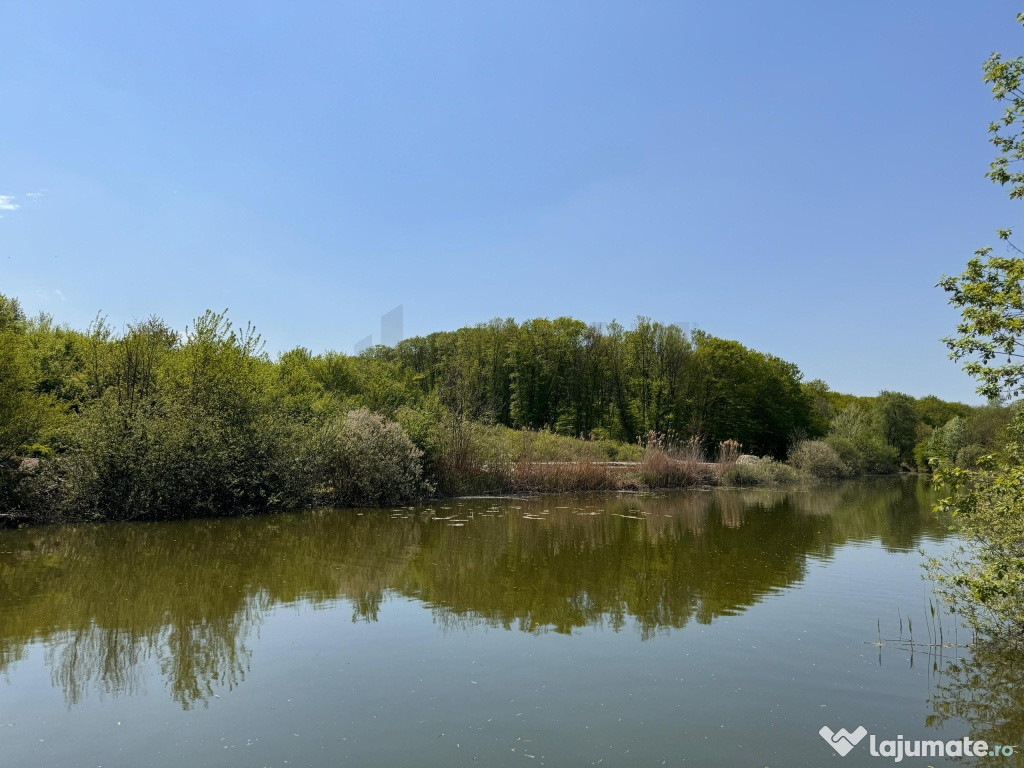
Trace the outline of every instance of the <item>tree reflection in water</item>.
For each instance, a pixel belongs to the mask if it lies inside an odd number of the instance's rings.
[[[932,714],[928,719],[928,726],[940,727],[955,719],[968,723],[971,739],[987,741],[991,745],[1017,745],[1017,752],[1010,758],[986,759],[986,764],[1024,765],[1024,651],[1018,647],[1014,648],[1002,643],[981,640],[974,643],[968,656],[948,662],[933,688],[931,700]]]
[[[695,491],[666,494],[454,500],[414,509],[320,512],[259,518],[71,526],[0,532],[0,669],[10,668],[34,644],[43,645],[53,681],[72,706],[92,689],[111,694],[131,694],[141,689],[148,664],[157,667],[171,697],[185,708],[205,704],[217,689],[242,684],[250,665],[249,641],[270,609],[283,605],[321,606],[349,600],[355,620],[376,621],[389,594],[421,600],[445,627],[486,625],[530,632],[571,632],[587,626],[632,627],[644,637],[740,613],[772,593],[802,581],[809,558],[827,558],[846,542],[876,540],[892,551],[912,550],[924,537],[943,538],[947,524],[931,515],[929,491],[923,484],[904,479],[793,491]]]

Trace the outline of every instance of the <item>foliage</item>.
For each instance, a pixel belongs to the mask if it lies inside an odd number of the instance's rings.
[[[222,314],[206,313],[186,334],[185,344],[178,345],[174,334],[156,320],[130,326],[123,336],[115,339],[102,322],[95,324],[89,338],[97,345],[89,365],[89,379],[98,397],[61,434],[67,449],[47,463],[37,482],[45,503],[40,505],[39,515],[124,519],[233,513],[286,504],[281,475],[286,456],[281,425],[274,421],[266,394],[266,376],[257,336],[249,330],[238,335]]]
[[[997,454],[981,459],[977,468],[969,470],[947,463],[951,445],[945,445],[947,460],[937,459],[937,480],[951,492],[939,507],[952,513],[965,544],[958,554],[930,565],[947,599],[986,635],[1018,644],[1024,643],[1024,411],[1017,409],[1009,433],[1009,443]],[[940,285],[951,294],[950,301],[963,312],[956,336],[946,340],[953,359],[964,361],[964,369],[980,381],[979,391],[993,399],[1014,397],[1024,392],[1024,258],[1021,251],[1011,244],[1011,256],[993,257],[989,248],[979,250],[960,277],[943,277]],[[998,152],[988,174],[993,181],[1010,186],[1011,199],[1024,196],[1024,177],[1015,165],[1024,159],[1024,92],[1021,88],[1024,58],[1004,60],[996,53],[984,65],[985,81],[991,84],[994,98],[1006,105],[1002,119],[989,126]],[[1010,244],[1011,231],[1000,230],[999,238]]]
[[[50,410],[47,397],[33,390],[34,379],[27,338],[27,322],[17,301],[8,299],[0,295],[0,465],[12,458],[37,435],[47,420]]]
[[[677,326],[665,326],[640,316],[631,330],[616,323],[589,326],[570,318],[530,320],[518,325],[513,320],[496,320],[478,326],[406,340],[379,354],[411,371],[425,397],[437,392],[440,403],[458,418],[587,438],[610,439],[631,444],[651,430],[680,440],[698,434],[709,448],[726,439],[737,439],[754,451],[783,455],[793,429],[812,430],[810,401],[800,385],[801,375],[794,365],[698,331],[689,338]]]
[[[1024,139],[1020,131],[1020,124],[1024,118],[1024,93],[1021,88],[1021,79],[1024,74],[1024,58],[1005,59],[998,53],[993,53],[983,65],[983,81],[991,84],[994,99],[1005,104],[1002,118],[989,124],[990,142],[998,149],[998,154],[991,164],[986,176],[1000,185],[1010,185],[1010,199],[1024,197],[1024,174],[1017,164],[1024,160]],[[1018,23],[1024,24],[1024,12],[1017,15]]]
[[[950,294],[950,303],[961,311],[962,319],[957,328],[957,336],[946,339],[952,358],[963,362],[963,369],[981,382],[980,392],[989,397],[1014,397],[1024,392],[1024,347],[1021,340],[1024,328],[1024,259],[1020,255],[991,256],[991,248],[982,248],[968,263],[966,270],[957,277],[943,276],[939,285]],[[1009,243],[1010,230],[1003,230],[998,234]]]
[[[276,366],[266,358],[260,338],[251,327],[236,329],[223,313],[207,312],[180,336],[156,318],[129,326],[123,335],[115,335],[100,318],[80,340],[82,392],[78,415],[64,423],[52,440],[59,450],[43,462],[40,473],[24,482],[34,503],[22,515],[38,519],[139,519],[231,514],[323,504],[374,504],[407,502],[430,491],[421,478],[420,454],[399,426],[362,410],[344,414],[340,399],[332,398],[324,385],[334,361],[326,360],[314,367],[311,355],[293,350]]]
[[[154,317],[116,331],[100,316],[83,333],[57,324],[46,315],[27,319],[13,299],[0,298],[0,515],[39,519],[115,519],[218,515],[329,504],[392,503],[384,485],[394,484],[394,498],[408,500],[432,487],[447,495],[547,488],[629,487],[716,482],[699,463],[722,445],[742,446],[745,452],[782,458],[794,440],[822,435],[864,408],[874,437],[850,444],[856,471],[879,471],[885,434],[898,443],[919,426],[918,404],[901,394],[859,398],[830,391],[823,381],[804,383],[796,366],[731,341],[638,317],[633,326],[585,324],[573,319],[495,320],[477,326],[405,340],[393,348],[376,347],[357,356],[295,348],[271,361],[253,328],[235,328],[224,313],[207,312],[181,334]],[[12,471],[17,458],[30,455],[41,458],[40,471],[31,477]],[[649,434],[661,435],[667,455],[659,457],[642,445]],[[644,462],[644,470],[601,467],[603,462]],[[396,425],[370,427],[371,412]],[[400,428],[416,450],[398,438]],[[828,439],[842,443],[842,430]]]
[[[899,467],[899,448],[887,444],[880,431],[880,420],[876,418],[870,409],[856,403],[840,413],[833,421],[826,441],[836,452],[844,464],[856,474],[886,474],[896,472]]]
[[[799,479],[797,472],[793,467],[768,457],[761,457],[754,460],[737,462],[728,466],[719,473],[719,480],[722,484],[740,486],[775,485],[793,483]]]
[[[913,454],[919,421],[914,399],[902,393],[882,391],[875,400],[873,408],[873,417],[876,423],[876,430],[886,444],[896,449],[898,453],[898,459],[909,466],[913,461]]]
[[[847,476],[851,474],[851,468],[846,465],[833,447],[828,443],[822,440],[805,440],[798,443],[791,452],[788,460],[789,464],[798,470],[813,477],[823,479],[833,479]]]
[[[915,406],[919,421],[923,424],[933,428],[941,426],[955,416],[966,417],[975,411],[971,407],[963,404],[944,401],[933,395],[928,395],[917,400]]]
[[[425,438],[420,443],[425,446],[427,467],[431,467],[441,492],[452,495],[528,491],[564,491],[597,490],[622,487],[628,480],[604,465],[609,462],[639,462],[643,452],[640,446],[595,439],[585,440],[566,437],[544,431],[526,429],[514,430],[506,427],[458,420],[448,413],[427,425]]]
[[[316,502],[338,506],[382,506],[409,503],[428,494],[432,490],[422,477],[421,452],[412,442],[401,426],[365,409],[359,409],[331,419],[319,429],[314,443],[316,450],[308,459],[314,468],[313,478],[319,487]]]
[[[830,423],[838,411],[835,399],[836,393],[833,393],[824,381],[818,379],[802,383],[801,387],[810,407],[807,432],[814,437],[821,437],[827,433]]]
[[[979,249],[959,277],[942,276],[939,285],[950,294],[950,303],[962,311],[962,319],[957,328],[957,335],[946,339],[954,360],[963,360],[965,370],[981,382],[979,390],[988,397],[1014,397],[1024,392],[1024,280],[1024,253],[1011,242],[1012,230],[998,230],[998,237],[1010,247],[1008,256],[993,256],[990,247]],[[989,125],[991,141],[998,151],[986,176],[996,183],[1009,186],[1011,200],[1024,196],[1024,172],[1019,164],[1024,160],[1024,93],[1021,82],[1024,71],[1024,57],[1005,59],[995,52],[983,65],[984,81],[991,85],[993,98],[1004,106],[1003,116]],[[1018,23],[1024,23],[1023,13],[1018,15]]]
[[[966,439],[965,420],[959,416],[954,416],[945,424],[933,430],[931,434],[915,448],[915,455],[919,466],[923,469],[933,466],[936,461],[953,462],[961,449],[966,446]]]
[[[954,462],[957,467],[969,469],[977,466],[982,459],[989,454],[985,447],[976,443],[972,443],[961,448],[957,453]]]
[[[991,404],[979,408],[971,409],[964,414],[955,416],[926,434],[914,448],[915,461],[919,469],[929,471],[936,461],[951,462],[965,468],[972,468],[980,455],[1000,453],[1008,438],[1008,429],[1017,408]]]
[[[810,401],[800,384],[801,375],[795,366],[778,358],[749,350],[738,343],[696,333],[695,375],[690,386],[695,407],[692,434],[701,435],[710,447],[725,439],[736,440],[752,453],[784,457],[792,434],[799,431],[808,431],[812,426]]]
[[[965,543],[958,553],[944,561],[933,561],[931,567],[948,601],[969,617],[986,635],[1004,637],[1024,644],[1024,414],[1018,413],[1013,430],[1013,438],[1000,458],[983,459],[980,467],[970,470],[946,464],[937,471],[937,479],[952,494],[940,503],[939,508],[954,514],[958,530]]]

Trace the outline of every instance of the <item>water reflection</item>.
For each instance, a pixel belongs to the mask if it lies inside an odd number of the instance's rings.
[[[968,724],[973,738],[985,740],[991,745],[1018,745],[1017,753],[1011,758],[1003,758],[1004,764],[1017,765],[1024,764],[1024,709],[1024,651],[997,642],[981,641],[975,643],[969,656],[952,661],[943,668],[943,673],[934,687],[930,703],[933,713],[928,719],[929,726],[941,727],[954,720],[962,720]]]
[[[265,614],[283,604],[325,605],[343,598],[351,603],[354,620],[376,621],[387,595],[398,594],[420,600],[445,627],[484,625],[525,631],[569,633],[584,626],[634,627],[643,637],[740,613],[769,594],[801,582],[810,558],[826,558],[847,542],[876,540],[895,552],[917,547],[923,537],[943,538],[947,525],[930,514],[927,487],[907,479],[787,492],[715,491],[649,496],[590,496],[448,502],[415,509],[325,512],[262,518],[50,528],[0,532],[0,670],[10,669],[36,643],[43,645],[53,680],[72,706],[91,690],[115,694],[137,693],[145,678],[142,671],[157,668],[172,698],[186,708],[206,702],[218,689],[242,684],[251,663],[248,645]]]

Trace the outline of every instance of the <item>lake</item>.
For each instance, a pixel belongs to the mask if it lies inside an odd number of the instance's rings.
[[[0,531],[0,766],[756,766],[883,765],[893,759],[870,756],[867,737],[842,759],[818,732],[863,726],[880,740],[997,738],[1017,744],[1024,728],[1024,677],[1015,663],[990,648],[967,649],[972,635],[935,605],[921,562],[954,546],[947,521],[932,513],[933,492],[917,478],[891,478],[784,491],[726,490],[439,501],[415,508],[324,511],[254,518],[68,526]],[[903,765],[954,765],[955,758],[904,759]],[[1014,764],[1014,758],[980,760],[985,765]]]

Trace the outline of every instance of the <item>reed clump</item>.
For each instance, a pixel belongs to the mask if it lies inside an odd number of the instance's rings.
[[[712,483],[711,466],[706,460],[700,440],[694,436],[682,443],[674,443],[662,434],[650,431],[644,441],[644,453],[638,475],[642,485],[653,488],[687,487]]]

